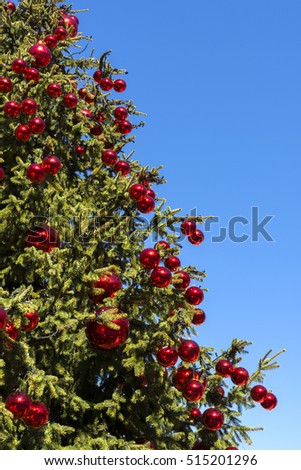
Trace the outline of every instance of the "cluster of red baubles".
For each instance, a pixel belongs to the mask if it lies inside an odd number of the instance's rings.
[[[137,207],[140,212],[147,214],[153,211],[155,207],[155,199],[156,195],[153,190],[149,188],[144,184],[137,183],[130,186],[129,191],[130,198],[137,203]]]
[[[9,395],[5,401],[5,405],[6,409],[12,413],[16,419],[22,419],[27,426],[31,428],[38,429],[44,426],[48,422],[49,414],[48,409],[44,403],[40,402],[33,402],[27,394],[23,392],[16,391]]]
[[[27,168],[26,175],[28,179],[32,182],[39,183],[45,179],[46,175],[50,175],[52,176],[58,173],[61,169],[62,165],[59,159],[55,155],[51,155],[44,158],[41,164],[37,163],[33,163]]]
[[[42,225],[38,226],[34,226],[32,229],[28,230],[25,236],[25,242],[24,247],[34,247],[45,252],[51,252],[55,248],[60,247],[60,239],[58,234],[56,230],[51,227],[47,225]]]
[[[14,341],[18,340],[19,333],[18,329],[13,322],[9,320],[9,317],[6,311],[3,307],[0,307],[0,331],[5,331],[9,338]],[[24,318],[25,316],[24,322],[21,323],[21,330],[27,332],[35,329],[39,322],[39,316],[37,312],[33,311],[25,313]],[[12,346],[11,342],[7,342],[8,347],[10,350]]]
[[[116,173],[120,173],[122,176],[126,176],[130,173],[131,169],[130,164],[126,161],[122,160],[118,160],[118,154],[112,149],[105,149],[102,153],[102,154],[101,158],[104,165],[108,167],[113,167],[113,168]]]
[[[195,221],[190,219],[187,219],[181,223],[181,231],[184,235],[188,237],[189,242],[194,245],[198,245],[202,243],[204,240],[204,234],[201,230],[197,229],[197,226]]]
[[[170,245],[164,241],[159,241],[154,248],[147,248],[142,251],[139,259],[142,266],[148,270],[152,270],[151,275],[151,281],[154,286],[160,288],[164,288],[172,284],[177,290],[185,290],[185,300],[192,305],[198,305],[204,300],[204,293],[198,286],[189,287],[191,279],[188,273],[184,271],[179,271],[181,263],[178,257],[166,255],[166,250],[170,249]],[[164,267],[159,265],[161,261],[161,257],[160,253],[163,253]]]

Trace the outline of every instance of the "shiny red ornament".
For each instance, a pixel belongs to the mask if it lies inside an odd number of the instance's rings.
[[[45,157],[43,160],[42,165],[45,172],[46,173],[50,175],[54,175],[60,172],[61,168],[62,168],[62,164],[61,162],[56,156],[52,155],[52,156]]]
[[[18,331],[13,322],[7,321],[6,328],[6,332],[9,337],[14,341],[16,341],[18,338]],[[9,345],[9,348],[11,348],[11,345]]]
[[[178,348],[178,352],[181,359],[185,362],[193,362],[197,361],[200,355],[200,348],[198,344],[195,341],[191,340],[182,340]]]
[[[40,79],[40,72],[35,68],[28,68],[30,69],[26,69],[26,70],[24,73],[24,79],[27,81],[33,81],[34,83],[38,83]]]
[[[192,304],[193,305],[198,305],[202,302],[204,298],[204,294],[202,290],[199,288],[194,286],[189,288],[188,288],[185,293],[185,297],[188,303]]]
[[[196,421],[196,422],[201,420],[202,415],[201,411],[197,408],[192,408],[190,411],[190,419],[194,421]]]
[[[117,275],[112,273],[108,274],[104,274],[96,281],[94,281],[94,289],[103,289],[105,292],[98,294],[93,294],[89,297],[94,303],[99,304],[106,298],[110,297],[114,297],[114,296],[117,291],[122,289],[122,283],[120,279]]]
[[[270,410],[274,409],[277,405],[278,401],[276,397],[273,393],[268,392],[266,395],[265,399],[260,403],[263,408],[269,410]]]
[[[184,221],[183,221],[180,228],[182,233],[186,236],[190,236],[194,234],[196,231],[196,222],[192,220],[188,219]]]
[[[119,106],[115,108],[114,113],[114,117],[118,120],[124,120],[128,117],[128,113],[127,109],[123,106]]]
[[[83,99],[86,97],[88,92],[86,88],[84,87],[83,87],[79,89],[78,92],[79,97]]]
[[[94,117],[91,111],[87,109],[82,109],[81,112],[84,116],[84,117],[88,119],[92,119]]]
[[[115,165],[118,159],[118,156],[116,152],[112,149],[107,149],[102,152],[102,161],[105,165],[110,166]]]
[[[130,330],[130,326],[128,318],[122,318],[111,321],[116,325],[119,326],[119,330],[110,328],[104,324],[99,322],[96,320],[91,320],[87,321],[86,326],[86,334],[89,341],[92,345],[98,349],[103,350],[103,349],[108,350],[116,349],[123,345],[126,341],[129,335]],[[101,308],[97,313],[97,315],[101,314]]]
[[[19,74],[24,74],[27,68],[27,66],[26,62],[22,59],[14,59],[11,65],[11,67],[14,73]]]
[[[73,22],[74,20],[76,24],[79,25],[79,20],[75,15],[71,14],[72,15],[68,15],[71,20],[72,18]]]
[[[147,196],[149,196],[153,198],[154,199],[155,199],[157,195],[156,194],[153,190],[154,189],[148,188],[147,191]]]
[[[116,173],[120,172],[122,176],[126,176],[131,172],[131,168],[128,162],[121,160],[115,163],[114,170]]]
[[[179,367],[175,372],[172,379],[173,385],[180,391],[181,391],[186,382],[193,379],[194,373],[193,369],[189,368]]]
[[[90,104],[94,103],[95,99],[95,95],[91,94],[87,94],[85,98],[85,102],[89,104]],[[101,122],[103,121],[98,121]]]
[[[113,87],[113,81],[108,77],[104,77],[102,78],[101,78],[99,83],[100,87],[103,91],[110,91]]]
[[[42,166],[42,165],[37,163],[33,163],[27,168],[26,175],[28,179],[32,182],[39,183],[44,180],[45,176],[45,171]]]
[[[172,277],[171,273],[167,268],[161,267],[157,267],[152,271],[151,276],[151,281],[153,285],[159,288],[164,288],[168,286],[171,282]]]
[[[30,47],[29,51],[28,51],[31,56],[34,57],[35,61],[35,66],[39,68],[43,68],[48,66],[50,64],[52,57],[51,51],[50,50],[46,45],[41,42],[40,42]]]
[[[211,448],[206,445],[201,441],[198,441],[192,448],[192,450],[210,450]]]
[[[40,402],[32,402],[28,410],[23,418],[24,422],[28,427],[36,429],[39,429],[45,425],[48,421],[49,417],[49,413],[48,409],[44,403]]]
[[[6,2],[5,7],[5,9],[11,11],[11,12],[15,12],[16,8],[16,5],[12,2]]]
[[[66,93],[68,94],[64,95],[63,102],[66,107],[70,109],[74,109],[77,106],[78,102],[78,98],[72,93]]]
[[[53,83],[49,84],[46,90],[46,93],[52,98],[58,98],[63,92],[63,91],[60,85],[56,83]]]
[[[146,195],[141,201],[139,201],[137,206],[139,211],[143,213],[149,213],[153,211],[155,207],[155,200],[151,197]]]
[[[138,202],[145,198],[147,192],[147,188],[143,185],[138,183],[133,185],[129,188],[129,192],[130,196],[133,201]]]
[[[175,256],[171,256],[167,258],[166,259],[164,263],[165,267],[169,269],[171,272],[175,272],[176,271],[180,268],[181,264],[181,262],[179,258]]]
[[[68,35],[72,38],[73,38],[77,35],[78,31],[78,21],[73,15],[72,17],[64,13],[62,16],[62,17],[59,22],[59,26],[64,27],[68,33]]]
[[[170,367],[176,364],[176,363],[178,359],[178,355],[177,350],[173,347],[169,346],[165,346],[158,349],[156,353],[156,358],[159,364],[164,367]]]
[[[28,98],[26,99],[24,99],[21,103],[21,110],[23,114],[28,115],[33,115],[37,112],[38,108],[38,104],[37,103],[34,99]]]
[[[239,386],[243,386],[247,383],[249,378],[249,374],[247,370],[245,368],[241,367],[235,367],[232,372],[231,375],[231,379],[234,384]]]
[[[218,361],[215,366],[216,373],[222,377],[227,378],[225,377],[230,377],[230,376],[233,371],[233,366],[231,362],[227,360],[223,359],[222,359]]]
[[[196,402],[200,400],[203,397],[205,389],[202,383],[196,380],[188,380],[184,385],[182,391],[184,397],[187,401],[192,402]]]
[[[198,245],[202,243],[204,240],[204,234],[201,230],[197,229],[194,234],[193,234],[188,237],[188,241],[192,244],[194,245]]]
[[[56,230],[51,227],[47,225],[42,225],[40,226],[34,226],[31,230],[27,231],[25,241],[25,247],[34,247],[43,251],[44,252],[51,252],[55,248],[60,247],[60,241],[59,236]]]
[[[5,178],[5,171],[1,166],[0,168],[0,181],[3,181]]]
[[[31,131],[28,125],[19,125],[15,130],[15,135],[16,139],[22,142],[26,142],[30,139],[31,135]]]
[[[265,399],[267,394],[267,390],[264,386],[260,385],[255,385],[257,386],[253,386],[250,392],[251,398],[256,402],[262,403]]]
[[[26,393],[17,391],[18,392],[14,392],[8,396],[5,402],[5,408],[13,414],[15,418],[23,418],[24,416],[28,411],[31,405],[31,400],[27,394]]]
[[[132,130],[133,126],[132,125],[129,121],[125,120],[116,120],[114,123],[114,125],[117,125],[117,129],[120,133],[125,135],[129,134]]]
[[[185,290],[190,284],[191,279],[190,278],[189,274],[183,271],[179,271],[173,276],[173,280],[172,282],[175,288],[179,289],[180,290]]]
[[[80,156],[83,156],[85,153],[85,148],[83,146],[77,145],[74,149],[76,153]]]
[[[6,310],[4,308],[0,307],[0,331],[1,331],[5,330],[8,320],[8,316]]]
[[[148,269],[153,269],[158,267],[160,263],[161,259],[159,253],[154,249],[150,248],[146,248],[140,253],[140,257],[139,259],[142,266]]]
[[[9,101],[5,103],[3,110],[5,115],[9,117],[18,117],[20,113],[21,109],[20,105],[17,102],[13,101]]]
[[[67,39],[68,35],[68,33],[66,29],[62,27],[57,27],[56,29],[55,27],[54,33],[53,33],[57,40],[58,41],[63,41]]]
[[[47,35],[44,39],[43,41],[46,46],[51,49],[54,49],[57,45],[58,40],[56,36],[53,34],[51,35]]]
[[[104,121],[105,120],[105,116],[104,113],[100,112],[95,115],[94,116],[94,120],[100,123]]]
[[[126,88],[126,82],[122,79],[118,79],[114,81],[114,85],[113,86],[115,91],[121,93],[119,92],[124,92]]]
[[[97,70],[93,75],[94,81],[98,84],[100,84],[102,77],[101,71],[99,70]]]
[[[194,311],[194,315],[192,321],[193,324],[196,325],[200,325],[204,323],[206,319],[206,317],[205,312],[201,309],[195,309]]]
[[[30,331],[34,329],[35,329],[39,322],[39,316],[37,312],[28,312],[25,314],[26,322],[27,323],[22,323],[21,328],[24,331]]]
[[[5,77],[0,77],[0,93],[7,93],[11,91],[13,87],[13,84],[11,80]]]
[[[161,240],[156,243],[154,248],[157,250],[166,250],[170,249],[170,244],[167,242],[163,240]]]
[[[90,130],[91,134],[95,136],[99,136],[103,133],[103,129],[101,125],[99,124],[97,125],[96,125],[90,128]]]
[[[33,118],[28,121],[28,125],[32,133],[36,135],[40,135],[45,129],[46,125],[43,119],[36,117]]]
[[[211,431],[216,431],[220,429],[223,426],[224,422],[224,416],[222,412],[216,408],[207,408],[203,413],[202,418],[202,422],[205,428]]]

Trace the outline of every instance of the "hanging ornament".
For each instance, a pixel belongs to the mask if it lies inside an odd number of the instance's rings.
[[[25,424],[29,427],[36,429],[38,429],[44,426],[48,421],[49,416],[49,412],[45,404],[41,402],[32,402],[29,409],[23,418]]]
[[[196,231],[196,222],[192,220],[188,219],[184,221],[183,221],[180,228],[182,233],[186,236],[190,236],[194,234]]]
[[[62,168],[62,164],[58,158],[56,156],[52,155],[44,158],[42,164],[42,166],[45,172],[46,173],[50,175],[54,175],[60,172],[61,168]]]
[[[0,77],[0,93],[7,93],[11,91],[13,87],[13,84],[11,80],[5,77]]]
[[[165,267],[169,269],[171,272],[175,272],[176,271],[180,268],[181,264],[181,262],[179,258],[175,256],[171,256],[167,258],[166,258],[164,263]]]
[[[49,84],[46,90],[46,93],[52,98],[58,98],[63,92],[63,91],[60,85],[56,83],[53,83]]]
[[[21,109],[21,107],[17,102],[13,101],[9,101],[7,102],[6,102],[3,108],[4,114],[9,117],[18,117],[20,113]]]
[[[203,397],[204,393],[204,387],[202,383],[196,380],[188,380],[184,385],[182,391],[183,395],[187,401],[192,402],[196,402],[200,400]]]
[[[124,120],[128,117],[128,113],[127,109],[123,106],[119,106],[115,108],[114,113],[114,117],[118,120]]]
[[[67,93],[63,98],[63,102],[66,107],[70,109],[74,109],[77,106],[78,102],[78,98],[72,93]]]
[[[141,201],[146,195],[147,191],[147,188],[143,185],[138,183],[131,186],[129,189],[130,198],[134,201],[137,202]]]
[[[58,234],[55,229],[47,225],[43,225],[39,226],[36,226],[32,229],[27,232],[25,242],[25,247],[34,247],[43,251],[44,252],[51,252],[55,248],[60,247],[60,240]]]
[[[202,290],[199,288],[194,286],[189,288],[188,288],[185,293],[185,297],[188,303],[193,304],[191,305],[196,305],[200,304],[203,300],[204,298],[204,294]]]
[[[79,156],[83,156],[85,153],[85,147],[81,146],[82,145],[77,145],[74,149],[74,150]]]
[[[21,328],[24,331],[30,331],[34,329],[35,329],[39,322],[39,316],[37,312],[28,312],[25,314],[26,322],[27,323],[22,323]]]
[[[45,171],[42,165],[37,163],[33,163],[27,168],[26,175],[27,177],[30,181],[35,183],[39,183],[44,180],[45,176]]]
[[[194,311],[194,315],[192,321],[193,324],[196,325],[200,325],[204,323],[206,319],[206,317],[205,312],[201,309],[195,309]]]
[[[186,382],[187,382],[193,378],[194,373],[193,369],[189,368],[179,367],[175,372],[172,379],[173,385],[180,391],[181,391]]]
[[[17,74],[24,74],[27,68],[27,66],[26,62],[22,59],[14,59],[11,65],[12,71]]]
[[[26,70],[24,73],[24,79],[27,81],[33,81],[34,83],[38,83],[40,79],[40,72],[35,68],[28,68],[30,69],[26,69]]]
[[[8,316],[6,310],[4,308],[0,307],[0,331],[4,331],[6,327],[8,320]]]
[[[53,33],[57,41],[63,41],[67,39],[68,35],[68,33],[66,29],[62,27],[56,27]]]
[[[198,344],[195,341],[191,340],[182,340],[182,341],[178,348],[178,352],[181,359],[185,362],[193,362],[197,361],[200,355],[200,348]]]
[[[43,42],[48,48],[53,49],[57,46],[57,41],[58,43],[57,37],[53,34],[49,35],[48,35],[44,38]]]
[[[113,124],[117,126],[117,131],[125,135],[129,134],[132,130],[133,128],[132,124],[129,121],[125,120],[116,120]]]
[[[16,6],[13,2],[9,1],[10,2],[6,2],[5,5],[5,9],[13,13],[14,11],[15,13],[16,8]]]
[[[155,206],[155,200],[151,197],[147,195],[143,198],[143,199],[138,202],[137,206],[139,211],[146,214],[151,212],[154,210]]]
[[[119,92],[124,92],[126,88],[126,82],[122,79],[118,79],[114,81],[114,85],[113,86],[115,91],[121,93]]]
[[[178,355],[177,350],[173,347],[169,346],[166,346],[159,348],[156,353],[156,357],[159,364],[164,367],[170,367],[176,364],[176,363],[178,359]]]
[[[103,293],[94,295],[90,295],[90,300],[96,304],[100,304],[106,298],[110,297],[113,298],[116,292],[122,289],[122,283],[119,277],[112,273],[108,273],[110,274],[105,274],[100,277],[97,281],[94,281],[94,289],[103,289],[104,291]]]
[[[107,149],[102,152],[102,161],[105,165],[110,166],[115,165],[118,159],[118,156],[116,152],[112,149]]]
[[[102,71],[98,70],[93,74],[94,81],[98,84],[100,84],[100,83],[102,76],[101,72]]]
[[[126,176],[131,172],[131,168],[128,162],[121,160],[117,161],[114,167],[114,171],[117,173],[120,172],[122,176]]]
[[[103,91],[110,91],[113,87],[113,81],[108,77],[102,77],[99,83],[100,87]]]
[[[11,412],[14,416],[16,418],[23,418],[23,417],[28,411],[31,405],[31,400],[27,394],[26,393],[17,391],[18,392],[14,392],[8,396],[5,402],[5,408]]]
[[[260,385],[255,385],[257,386],[253,386],[250,392],[251,398],[256,402],[262,403],[265,399],[267,394],[267,390],[264,386]]]
[[[151,274],[151,278],[152,284],[156,287],[160,288],[164,288],[168,286],[171,282],[172,278],[171,272],[166,268],[162,267],[158,267],[153,270]]]
[[[202,423],[206,429],[210,430],[211,431],[216,431],[220,429],[223,426],[224,422],[224,416],[222,412],[216,408],[208,408],[203,412],[202,419]]]
[[[201,411],[197,408],[192,408],[190,411],[190,420],[194,420],[192,421],[197,422],[201,421],[202,415]]]
[[[16,341],[18,338],[18,331],[13,322],[7,321],[6,328],[6,330],[5,330],[8,336],[14,341]],[[9,348],[11,348],[11,345],[9,345]]]
[[[270,410],[274,409],[277,405],[278,401],[276,397],[273,393],[268,392],[266,395],[265,399],[260,403],[263,408],[269,410]]]
[[[41,41],[36,44],[30,47],[29,51],[28,51],[31,56],[34,57],[35,61],[34,65],[39,68],[43,68],[48,66],[50,64],[52,57],[50,49],[44,44]]]
[[[4,180],[5,178],[5,171],[1,166],[0,168],[0,182]]]
[[[33,134],[38,135],[42,134],[45,129],[46,126],[44,120],[40,118],[36,117],[29,119],[28,125],[30,129]]]
[[[31,135],[31,131],[28,125],[19,125],[15,130],[15,138],[19,141],[23,142],[27,142],[30,139]]]
[[[159,250],[164,251],[168,250],[169,248],[170,250],[170,244],[167,242],[163,240],[161,240],[156,243],[154,248],[159,251]]]
[[[28,115],[35,115],[38,109],[38,105],[36,101],[33,99],[29,98],[22,100],[20,107],[21,105],[21,110],[23,114]]]
[[[174,287],[180,290],[185,290],[190,284],[190,278],[189,274],[184,271],[178,271],[173,277],[172,283]]]
[[[120,328],[118,329],[113,329],[102,323],[96,320],[88,320],[86,324],[86,334],[89,341],[92,345],[98,349],[103,349],[110,350],[118,348],[124,344],[129,336],[130,326],[128,318],[122,318],[111,321],[111,322]],[[101,313],[109,309],[111,307],[103,307],[96,311],[96,316],[101,318]],[[121,314],[120,310],[117,314]]]
[[[249,378],[249,374],[247,370],[245,368],[241,367],[235,367],[232,372],[231,375],[231,379],[234,384],[239,386],[243,386],[247,383]]]
[[[159,254],[156,250],[151,248],[147,248],[142,251],[139,258],[141,264],[144,268],[151,269],[157,268],[159,266],[161,259]]]
[[[196,245],[197,245],[201,244],[204,240],[204,233],[200,230],[197,229],[193,235],[188,236],[188,240],[191,244]]]
[[[232,363],[227,360],[223,359],[222,359],[217,362],[215,367],[216,373],[222,377],[227,378],[225,377],[230,377],[230,376],[233,371],[233,367]]]
[[[59,26],[64,27],[67,31],[70,37],[73,38],[77,35],[78,31],[78,20],[74,15],[70,16],[65,13],[63,13],[62,17],[59,22]]]

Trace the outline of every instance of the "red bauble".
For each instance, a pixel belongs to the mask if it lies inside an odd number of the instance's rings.
[[[54,33],[53,33],[57,40],[58,41],[64,41],[68,37],[68,33],[66,29],[62,27],[57,27],[56,29],[55,27]]]
[[[158,267],[160,263],[161,259],[159,254],[156,250],[151,248],[148,248],[143,250],[140,254],[140,262],[142,266],[148,269],[153,269]]]
[[[78,98],[72,93],[66,93],[68,94],[64,95],[63,102],[66,107],[70,109],[72,109],[76,107],[78,103]]]
[[[21,111],[26,115],[33,115],[37,112],[38,108],[38,105],[34,99],[28,98],[26,99],[24,99],[21,103]]]
[[[95,320],[89,320],[86,325],[86,334],[89,341],[92,345],[98,349],[104,350],[102,349],[110,350],[115,349],[123,345],[126,341],[129,335],[130,327],[129,320],[126,318],[122,318],[111,321],[116,325],[119,326],[119,330],[110,328],[104,324],[99,322]],[[96,312],[97,315],[101,314],[102,309]]]
[[[274,409],[277,405],[278,401],[276,397],[273,393],[268,392],[266,395],[265,400],[260,403],[263,408],[269,410],[270,410]]]
[[[33,81],[37,84],[40,79],[40,75],[39,71],[35,68],[28,68],[30,69],[26,69],[26,70],[24,73],[24,77],[26,81]]]
[[[94,116],[94,120],[100,123],[104,121],[105,120],[105,116],[104,113],[100,112],[95,115]],[[87,102],[87,99],[86,100]]]
[[[196,222],[192,220],[186,219],[188,220],[183,221],[181,225],[181,231],[184,235],[189,236],[193,235],[196,231]]]
[[[61,95],[63,91],[60,85],[56,83],[53,83],[49,84],[46,90],[46,93],[52,98],[57,98]]]
[[[27,66],[26,62],[22,59],[14,59],[11,65],[11,67],[14,73],[19,74],[24,74],[27,68]]]
[[[37,312],[27,312],[25,315],[26,319],[27,319],[26,323],[22,323],[21,328],[24,331],[30,331],[34,329],[35,329],[39,322],[39,316]]]
[[[13,87],[13,84],[10,79],[9,79],[5,77],[0,77],[0,93],[7,93],[11,91]]]
[[[45,176],[45,171],[42,165],[37,163],[33,163],[27,168],[26,175],[28,179],[32,182],[39,183],[44,180]]]
[[[167,267],[170,271],[174,272],[177,271],[180,267],[181,266],[181,262],[179,258],[175,256],[171,256],[167,258],[166,259],[164,263],[166,268]]]
[[[28,125],[32,133],[36,135],[40,135],[45,129],[45,123],[43,119],[36,117],[33,118],[28,121]]]
[[[28,410],[23,418],[24,421],[27,426],[36,429],[38,429],[42,427],[48,422],[49,414],[48,410],[45,404],[41,402],[32,402]]]
[[[72,19],[77,25],[78,27],[79,23],[79,20],[75,15],[71,14],[72,15],[68,15],[70,19]]]
[[[8,318],[7,312],[1,306],[0,308],[0,331],[6,330],[5,329],[7,324]]]
[[[17,102],[13,101],[9,101],[5,103],[3,110],[5,115],[9,117],[15,117],[19,116],[21,109],[20,105]]]
[[[156,243],[154,248],[157,250],[166,250],[170,249],[170,244],[167,242],[163,240],[161,240]]]
[[[116,152],[112,149],[107,149],[102,152],[102,161],[105,165],[110,166],[115,165],[118,159],[118,156]]]
[[[79,89],[78,92],[79,97],[83,99],[86,97],[88,92],[86,88],[83,87]]]
[[[165,346],[158,349],[156,353],[156,356],[158,363],[164,367],[170,367],[176,364],[176,363],[178,359],[178,355],[177,350],[173,347],[169,346]]]
[[[5,178],[5,171],[1,166],[0,168],[0,181],[3,181]]]
[[[224,422],[224,416],[222,412],[216,408],[209,408],[204,411],[204,412],[202,416],[202,422],[205,428],[212,431],[216,431],[220,429],[223,426]]]
[[[16,418],[23,418],[23,417],[28,411],[31,405],[31,400],[27,394],[23,392],[18,392],[18,391],[13,393],[8,396],[5,402],[5,408],[11,412],[14,416]]]
[[[188,303],[192,304],[193,305],[198,305],[202,302],[204,298],[204,294],[202,290],[199,288],[194,286],[189,288],[188,288],[185,293],[185,297]]]
[[[74,149],[76,153],[80,156],[83,156],[85,153],[85,148],[82,146],[79,145],[74,148]]]
[[[210,447],[206,446],[202,441],[198,441],[192,448],[192,450],[210,450]]]
[[[96,125],[90,128],[90,130],[91,134],[95,136],[99,136],[103,133],[103,129],[101,125],[99,124],[97,125]]]
[[[155,199],[157,195],[156,194],[151,188],[148,188],[147,191],[147,196],[149,196],[153,198],[154,199]]]
[[[114,167],[114,170],[116,173],[121,172],[122,177],[123,176],[127,176],[131,171],[131,168],[128,162],[121,160],[117,162]]]
[[[84,116],[84,117],[88,119],[92,119],[94,117],[90,110],[86,109],[82,109],[81,112]]]
[[[204,323],[206,319],[206,317],[205,312],[201,309],[195,309],[194,311],[194,315],[192,321],[193,324],[196,325],[200,325]]]
[[[190,411],[190,419],[194,421],[200,421],[202,416],[202,415],[201,411],[197,408],[192,408]]]
[[[31,135],[31,131],[28,125],[19,125],[15,130],[15,135],[16,139],[22,142],[26,142],[30,139]]]
[[[181,271],[180,271],[176,273],[176,274],[173,278],[173,284],[177,289],[182,290],[186,289],[189,286],[190,282],[190,277],[187,272]]]
[[[100,84],[101,80],[102,77],[101,72],[102,71],[98,70],[93,74],[93,77],[96,83]]]
[[[172,379],[173,384],[177,389],[181,391],[186,382],[190,381],[189,380],[193,379],[194,373],[193,369],[181,367],[179,367],[175,372]]]
[[[126,82],[122,79],[118,79],[114,81],[114,90],[117,92],[124,92],[126,88]]]
[[[54,175],[58,173],[59,173],[60,169],[61,171],[62,165],[60,161],[56,156],[52,155],[52,156],[45,157],[43,160],[42,165],[45,172],[46,173],[50,175]]]
[[[78,19],[72,15],[73,16],[70,16],[64,13],[62,16],[62,17],[59,22],[59,25],[65,27],[65,29],[70,33],[68,33],[71,38],[73,38],[77,35],[78,29]]]
[[[110,297],[114,297],[114,296],[117,291],[122,289],[122,283],[120,279],[117,275],[111,273],[109,274],[104,274],[93,284],[95,289],[103,289],[104,291],[103,293],[94,295],[93,294],[89,297],[94,303],[99,304],[106,298]]]
[[[117,125],[117,131],[125,135],[129,134],[132,130],[133,126],[132,125],[129,121],[125,120],[116,120],[113,125]]]
[[[46,46],[51,49],[54,49],[57,45],[58,40],[56,36],[53,34],[51,35],[47,35],[44,39],[43,41]]]
[[[114,113],[114,117],[118,120],[124,120],[128,117],[128,113],[127,109],[123,106],[119,106],[115,108]]]
[[[155,207],[155,201],[152,197],[148,196],[146,196],[140,201],[139,201],[137,206],[139,211],[146,214],[147,213],[149,213],[153,211]]]
[[[182,341],[178,348],[178,352],[181,359],[186,362],[193,362],[197,361],[200,355],[200,350],[199,346],[195,341],[191,340],[182,340]]]
[[[143,200],[146,195],[147,191],[147,188],[143,185],[138,183],[133,185],[129,188],[129,193],[132,200],[136,202]]]
[[[16,5],[12,2],[6,2],[5,7],[5,9],[11,11],[11,12],[15,12],[16,8]]]
[[[184,385],[182,391],[183,395],[187,401],[191,402],[195,402],[200,400],[203,397],[204,393],[204,387],[202,383],[196,380],[188,380]]]
[[[225,378],[230,376],[233,370],[233,366],[232,363],[227,360],[223,359],[221,359],[216,363],[215,368],[217,374]]]
[[[167,287],[170,283],[172,278],[171,272],[166,268],[162,267],[157,267],[152,271],[151,276],[151,280],[153,285],[159,288],[163,288]]]
[[[231,379],[234,384],[239,386],[243,386],[247,383],[249,378],[249,374],[247,370],[245,368],[241,367],[235,367],[232,372],[231,375]]]
[[[113,87],[113,81],[108,77],[103,77],[105,78],[101,78],[99,84],[100,84],[100,88],[104,91],[110,91]]]
[[[85,97],[85,102],[89,104],[94,103],[95,99],[95,95],[91,94],[87,94]],[[102,119],[96,119],[100,122],[101,122],[104,120]]]
[[[41,42],[38,43],[30,47],[29,51],[28,51],[31,56],[35,58],[35,63],[34,65],[39,68],[43,68],[49,65],[51,61],[52,57],[50,49],[44,44]]]
[[[194,234],[190,235],[188,238],[189,242],[194,245],[198,245],[202,243],[204,240],[204,233],[200,230],[196,230]]]
[[[55,229],[47,225],[43,225],[39,226],[36,226],[32,229],[27,232],[25,242],[25,247],[34,247],[43,251],[44,252],[50,252],[55,248],[60,247],[60,240],[58,234]]]
[[[6,328],[6,332],[9,337],[13,340],[16,341],[18,337],[18,331],[14,324],[12,322],[8,321],[7,320]],[[10,344],[9,347],[11,347]]]
[[[252,388],[250,392],[251,398],[256,402],[262,403],[265,399],[267,394],[267,389],[263,386],[261,385],[257,385],[253,387]]]

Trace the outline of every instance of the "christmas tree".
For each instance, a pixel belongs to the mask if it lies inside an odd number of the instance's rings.
[[[191,339],[207,317],[200,307],[207,289],[201,286],[206,275],[195,266],[181,266],[179,230],[193,246],[204,243],[204,235],[198,226],[206,219],[201,216],[182,216],[180,210],[170,208],[155,190],[165,182],[158,168],[145,167],[134,159],[128,145],[134,141],[134,131],[144,123],[133,124],[141,117],[132,101],[122,101],[122,93],[126,88],[125,71],[112,67],[107,52],[98,59],[83,56],[88,39],[79,33],[79,21],[73,8],[55,0],[24,0],[17,4],[1,1],[0,131],[1,135],[0,173],[1,202],[0,207],[0,306],[1,390],[0,449],[236,449],[241,442],[251,443],[249,433],[255,429],[242,425],[243,410],[257,406],[270,410],[277,405],[277,397],[262,384],[266,371],[279,366],[269,351],[259,362],[257,370],[249,373],[241,362],[250,342],[234,339],[228,348],[218,352]]]

